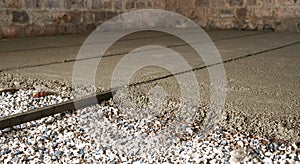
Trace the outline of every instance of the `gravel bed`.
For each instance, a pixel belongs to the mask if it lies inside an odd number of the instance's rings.
[[[299,163],[300,153],[300,142],[287,142],[276,140],[269,140],[264,137],[254,136],[248,133],[232,133],[232,131],[238,131],[239,128],[229,129],[227,125],[219,124],[223,127],[216,128],[206,135],[199,133],[201,128],[196,125],[178,128],[176,119],[172,113],[167,113],[157,116],[132,116],[125,108],[119,109],[111,100],[105,104],[88,107],[72,113],[68,113],[59,114],[3,130],[0,133],[0,163],[18,163],[22,162],[45,163],[93,163],[97,162],[108,163],[225,163],[276,163],[276,161],[282,163]],[[10,115],[54,104],[73,99],[72,93],[72,89],[68,83],[54,80],[42,80],[30,78],[25,78],[21,76],[6,73],[2,73],[1,76],[0,88],[16,88],[21,89],[14,93],[6,92],[2,92],[0,96],[0,118]],[[36,98],[32,98],[31,92],[38,89],[49,90],[58,94]],[[146,106],[142,106],[143,110],[148,110]],[[89,93],[89,91],[84,91],[84,93]],[[236,116],[232,118],[240,118]]]
[[[128,115],[114,106],[112,102],[106,104],[98,105],[82,109],[76,112],[60,114],[14,127],[13,129],[8,128],[0,132],[0,163],[19,162],[52,163],[93,163],[97,162],[104,163],[208,163],[237,163],[241,162],[246,163],[271,163],[275,161],[282,163],[295,163],[299,162],[300,154],[299,143],[290,144],[273,141],[243,133],[230,133],[220,129],[216,128],[205,136],[199,134],[196,127],[187,127],[184,134],[180,136],[173,136],[171,140],[166,140],[162,143],[148,142],[152,139],[166,139],[163,133],[159,133],[175,123],[170,113],[162,117],[157,117],[149,116],[138,120]],[[139,145],[142,141],[146,142],[144,147]],[[121,143],[117,141],[126,141]],[[142,149],[135,149],[138,147]]]
[[[67,101],[71,100],[70,99],[66,97],[65,98],[60,96],[61,95],[50,95],[42,97],[34,98],[32,94],[34,90],[25,90],[21,89],[14,93],[8,92],[2,92],[0,96],[0,118],[1,118],[15,114],[16,114],[39,108],[48,106],[60,103]]]
[[[67,82],[58,80],[53,80],[39,79],[28,77],[24,77],[20,75],[16,74],[6,73],[0,73],[0,119],[7,116],[24,112],[35,109],[65,102],[74,99],[74,95],[72,85]],[[42,97],[34,98],[32,94],[35,91],[44,91],[48,94]],[[79,95],[85,96],[89,95],[90,91],[82,86],[83,89]],[[14,90],[16,92],[11,92],[10,90]],[[99,88],[98,91],[102,91]]]

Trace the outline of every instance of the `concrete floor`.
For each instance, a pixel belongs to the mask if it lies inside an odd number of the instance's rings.
[[[300,56],[300,33],[285,33],[263,32],[237,31],[213,31],[208,33],[219,51],[224,63],[228,83],[227,90],[226,108],[220,126],[232,131],[244,131],[279,139],[294,141],[300,140]],[[88,35],[68,35],[60,36],[5,40],[0,40],[0,68],[1,72],[17,73],[24,76],[45,79],[54,79],[71,81],[74,62],[81,45]],[[175,38],[160,33],[146,32],[131,36],[114,45],[107,53],[105,57],[101,60],[101,64],[98,68],[96,79],[97,85],[105,90],[110,88],[110,78],[115,66],[126,53],[136,46],[141,46],[153,43],[153,42],[172,47],[185,58],[192,68],[199,68],[204,66],[203,60],[194,57],[187,45],[176,46],[180,41]],[[195,73],[200,85],[202,103],[206,106],[209,102],[209,77],[206,69],[197,69]],[[146,79],[158,77],[165,73],[148,73],[152,69],[139,72]]]

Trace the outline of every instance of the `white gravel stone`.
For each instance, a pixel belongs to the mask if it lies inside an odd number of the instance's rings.
[[[284,145],[277,143],[272,143],[266,139],[257,137],[249,137],[249,135],[241,133],[236,134],[232,134],[217,128],[205,137],[197,133],[190,127],[187,128],[187,135],[175,138],[170,144],[163,143],[165,147],[161,148],[157,147],[150,147],[152,150],[142,149],[142,143],[151,144],[156,135],[170,124],[164,123],[164,119],[172,119],[167,115],[161,118],[155,117],[146,117],[142,119],[135,119],[128,116],[119,109],[109,106],[102,106],[98,105],[79,110],[72,114],[68,113],[52,116],[18,126],[11,130],[10,128],[0,131],[0,163],[5,163],[11,161],[30,163],[96,163],[100,161],[104,163],[168,163],[171,161],[175,163],[241,163],[255,163],[262,162],[267,163],[282,162],[299,163],[299,153],[298,149],[291,149],[296,145]],[[29,105],[38,104],[42,99],[42,103],[50,103],[55,99],[57,102],[65,100],[62,98],[49,96],[38,100],[31,99],[26,90],[19,90],[21,91],[10,96],[13,101],[8,100],[4,103],[0,103],[0,107],[7,106],[16,102],[23,102],[22,98],[28,99]],[[125,137],[124,146],[120,147],[115,146],[116,140]],[[133,153],[127,155],[125,150]],[[7,93],[3,96],[7,97],[11,94]],[[26,94],[20,98],[19,94]],[[142,136],[146,138],[137,139]],[[20,106],[27,106],[21,103]],[[7,113],[10,114],[14,113],[14,111]]]
[[[67,101],[70,99],[68,98],[61,98],[61,96],[53,95],[49,95],[45,97],[34,98],[31,94],[34,90],[25,90],[21,89],[14,93],[6,92],[2,92],[2,93],[0,97],[0,118],[1,118],[15,114],[16,114],[39,108],[48,106]]]

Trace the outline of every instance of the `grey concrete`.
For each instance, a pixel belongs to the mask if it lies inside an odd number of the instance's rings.
[[[219,51],[223,60],[227,62],[224,64],[228,82],[228,89],[225,113],[219,125],[232,131],[245,131],[274,138],[294,141],[300,139],[300,106],[300,93],[299,89],[300,85],[300,58],[299,54],[300,48],[300,33],[286,33],[234,31],[213,31],[208,33],[211,37]],[[45,79],[54,79],[71,81],[74,62],[81,43],[84,41],[85,35],[72,35],[66,36],[9,40],[0,41],[0,69],[4,72],[17,73],[26,76]],[[141,33],[125,38],[113,46],[102,60],[98,68],[96,79],[97,81],[97,86],[106,90],[110,88],[110,78],[115,66],[126,53],[135,47],[146,45],[154,42],[170,47],[181,54],[193,68],[198,68],[205,65],[202,60],[195,56],[194,52],[181,42],[175,38],[158,33],[149,32],[147,33]],[[210,82],[206,69],[201,69],[194,72],[200,84],[202,103],[208,106],[210,93],[209,86]],[[156,71],[151,68],[148,68],[136,74],[144,80],[162,76],[169,73],[162,71]],[[172,78],[162,79],[161,82],[169,81]],[[173,83],[170,88],[174,89]]]

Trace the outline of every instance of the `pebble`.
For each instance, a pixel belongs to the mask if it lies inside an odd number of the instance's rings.
[[[59,114],[23,125],[22,128],[13,130],[8,129],[0,131],[0,163],[4,163],[8,161],[18,161],[22,159],[26,159],[35,163],[49,163],[53,162],[64,163],[94,163],[100,161],[104,163],[168,163],[171,161],[175,163],[252,163],[262,162],[265,163],[284,162],[288,162],[292,163],[299,162],[299,152],[297,155],[296,149],[290,149],[296,144],[286,145],[278,144],[259,137],[250,137],[246,134],[241,133],[237,134],[231,134],[217,127],[209,134],[205,137],[200,134],[194,133],[183,141],[175,140],[164,149],[154,148],[150,146],[154,150],[142,149],[136,149],[135,144],[142,144],[142,140],[138,140],[134,137],[126,141],[124,147],[115,147],[115,143],[110,134],[119,135],[119,137],[130,136],[142,136],[146,133],[145,137],[147,141],[152,138],[147,138],[148,133],[155,134],[148,129],[160,130],[169,123],[162,124],[160,118],[153,117],[140,120],[132,119],[121,113],[116,109],[110,106],[102,106],[99,105],[86,108],[72,114],[67,113],[63,115]],[[91,131],[98,131],[101,135],[100,139],[92,135]],[[127,134],[111,133],[118,129]],[[126,154],[125,150],[129,150],[133,154]],[[106,133],[100,133],[103,126]],[[281,146],[275,151],[276,144]],[[140,150],[144,150],[146,153],[138,153]],[[89,122],[89,126],[85,126],[85,122]],[[81,115],[88,115],[83,119]],[[46,124],[49,120],[52,124]],[[104,116],[99,119],[99,115]],[[270,145],[274,145],[272,149]]]
[[[34,98],[31,94],[32,90],[27,90],[21,89],[13,93],[9,92],[2,92],[1,96],[0,97],[0,118],[3,118],[11,115],[20,113],[36,109],[41,107],[45,107],[48,106],[67,101],[70,99],[68,98],[62,99],[60,95],[49,95],[44,97]]]
[[[171,124],[161,118],[153,117],[141,119],[133,119],[127,116],[112,106],[102,106],[98,105],[83,109],[73,113],[59,114],[17,126],[12,129],[8,128],[0,131],[0,163],[8,163],[12,162],[19,163],[24,159],[30,163],[96,163],[100,161],[104,163],[134,163],[138,164],[143,163],[167,163],[171,162],[176,163],[257,163],[261,162],[266,163],[299,163],[299,143],[295,144],[288,144],[284,145],[256,136],[249,137],[249,135],[241,133],[235,134],[227,132],[226,129],[221,129],[217,127],[205,137],[201,134],[197,134],[189,127],[183,127],[187,132],[187,136],[182,136],[179,138],[172,140],[170,144],[162,143],[165,146],[160,146],[159,140],[153,140],[164,136],[156,136]],[[72,96],[68,95],[70,88],[65,87],[60,95],[49,95],[45,97],[33,98],[30,94],[34,89],[23,89],[17,90],[13,93],[9,92],[2,92],[0,95],[0,118],[14,114],[70,100]],[[29,86],[29,82],[25,82],[20,79],[17,83],[12,83],[22,88],[22,85]],[[61,86],[60,82],[51,82],[48,87],[53,88]],[[116,143],[116,139],[121,139],[122,137],[126,139],[121,143]],[[142,149],[145,145],[150,147]]]

